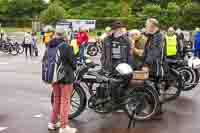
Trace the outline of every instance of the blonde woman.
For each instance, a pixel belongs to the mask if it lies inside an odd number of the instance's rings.
[[[132,41],[133,49],[133,57],[134,67],[136,67],[136,68],[142,64],[143,54],[144,53],[145,41],[146,39],[144,38],[139,30],[134,29],[134,30],[129,31],[129,34]]]

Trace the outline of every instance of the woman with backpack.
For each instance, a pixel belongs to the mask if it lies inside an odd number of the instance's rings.
[[[53,91],[54,97],[53,109],[51,113],[51,120],[49,124],[48,125],[48,129],[51,130],[56,130],[56,126],[58,121],[58,114],[60,117],[61,126],[59,132],[60,133],[74,133],[78,130],[69,126],[68,116],[70,111],[70,100],[73,89],[74,75],[75,66],[73,62],[74,57],[73,55],[73,51],[69,45],[64,41],[64,31],[65,30],[57,28],[56,31],[55,38],[50,41],[45,53],[43,60],[42,77],[44,82],[52,84]]]

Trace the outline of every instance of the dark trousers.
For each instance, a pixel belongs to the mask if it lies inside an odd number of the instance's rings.
[[[26,57],[28,54],[28,50],[29,48],[29,53],[31,57],[32,55],[32,48],[31,44],[28,44],[24,46],[25,48],[25,53]]]
[[[85,49],[85,45],[81,45],[79,49],[79,55],[81,64],[82,63],[84,63],[84,55]]]

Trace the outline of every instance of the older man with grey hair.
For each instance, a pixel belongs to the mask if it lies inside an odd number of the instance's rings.
[[[148,66],[150,70],[151,74],[154,79],[158,80],[162,77],[164,73],[162,68],[162,64],[164,55],[163,46],[164,48],[164,39],[162,34],[160,31],[159,27],[159,23],[156,19],[152,18],[151,18],[146,21],[146,28],[145,35],[146,35],[148,39],[147,38],[147,43],[145,44],[144,55],[144,66]],[[155,119],[161,119],[162,109],[160,106],[160,110],[158,113],[155,117]]]

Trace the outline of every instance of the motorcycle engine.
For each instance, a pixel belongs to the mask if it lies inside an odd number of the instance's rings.
[[[110,100],[111,102],[111,94],[110,89],[109,89],[107,84],[101,84],[100,86],[96,88],[96,94],[95,94],[92,96],[91,97],[88,102],[88,107],[92,109],[96,112],[101,113],[105,113],[109,112],[109,108],[112,107]]]

